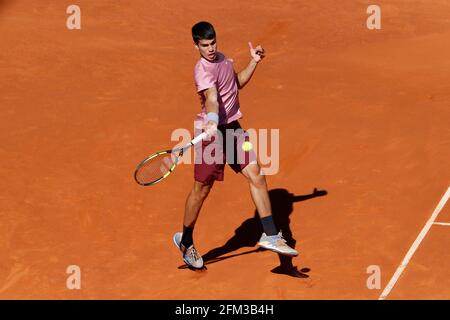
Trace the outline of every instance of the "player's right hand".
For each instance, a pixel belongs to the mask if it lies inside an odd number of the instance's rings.
[[[205,127],[204,126],[204,131],[205,131],[207,135],[207,139],[211,139],[211,137],[215,135],[217,131],[217,123],[213,121],[208,121]]]

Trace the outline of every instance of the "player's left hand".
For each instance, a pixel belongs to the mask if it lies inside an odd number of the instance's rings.
[[[252,57],[257,63],[261,61],[265,56],[265,50],[259,44],[258,46],[254,48],[251,42],[248,42],[249,47],[250,49],[250,53]]]

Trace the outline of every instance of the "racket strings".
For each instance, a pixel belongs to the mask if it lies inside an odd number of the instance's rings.
[[[156,181],[160,179],[170,172],[172,168],[176,161],[176,155],[165,153],[167,154],[162,154],[150,159],[142,164],[136,172],[136,179],[139,183],[144,184],[148,184]]]

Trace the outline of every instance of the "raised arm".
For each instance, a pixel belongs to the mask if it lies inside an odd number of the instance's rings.
[[[250,51],[251,59],[247,67],[237,74],[237,80],[239,89],[241,89],[248,83],[256,69],[257,64],[265,57],[265,53],[264,49],[260,46],[255,47],[254,49],[251,42],[248,42]]]

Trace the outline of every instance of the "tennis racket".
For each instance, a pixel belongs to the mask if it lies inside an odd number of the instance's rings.
[[[153,185],[168,177],[174,170],[180,158],[187,149],[196,144],[205,138],[208,135],[204,132],[196,137],[187,144],[179,148],[157,152],[143,160],[137,167],[134,173],[134,177],[137,183],[143,186]]]

